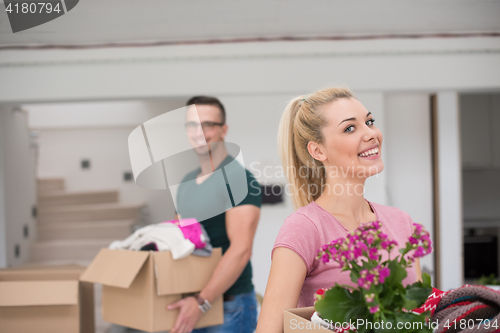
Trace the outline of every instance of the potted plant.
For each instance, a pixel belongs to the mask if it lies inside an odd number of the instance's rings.
[[[500,291],[500,282],[493,273],[488,276],[482,275],[478,281],[477,284],[484,285],[490,288],[491,289],[498,291]]]
[[[395,258],[390,258],[391,250],[398,244],[382,232],[380,220],[363,224],[344,238],[339,238],[323,246],[318,252],[318,259],[325,263],[332,260],[338,262],[344,270],[350,271],[350,277],[357,287],[336,284],[330,289],[319,289],[315,295],[314,309],[324,322],[328,322],[330,328],[342,328],[346,331],[355,330],[360,333],[369,332],[397,331],[406,333],[415,332],[433,332],[426,324],[430,316],[430,312],[425,312],[421,314],[410,312],[424,303],[432,290],[430,277],[427,273],[422,274],[422,281],[404,287],[402,281],[407,275],[406,269],[412,266],[416,258],[422,257],[432,252],[432,244],[428,232],[419,224],[413,224],[413,233],[406,245]],[[382,261],[382,251],[387,251],[389,255],[388,260]]]

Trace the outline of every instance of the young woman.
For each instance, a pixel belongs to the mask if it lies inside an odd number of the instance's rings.
[[[384,167],[382,152],[383,135],[375,125],[373,115],[355,97],[348,88],[327,88],[306,96],[294,98],[286,108],[280,123],[278,139],[281,158],[292,190],[294,206],[298,210],[286,219],[275,242],[272,253],[272,265],[256,332],[282,333],[283,329],[283,309],[312,306],[314,293],[320,288],[329,288],[336,283],[353,285],[348,272],[343,272],[337,263],[331,262],[324,264],[316,259],[316,255],[321,246],[339,237],[344,237],[362,223],[377,220],[381,221],[383,232],[403,246],[412,232],[412,219],[408,214],[396,208],[370,202],[364,198],[364,186],[367,178],[381,172]],[[402,283],[411,284],[421,279],[418,259]],[[399,253],[397,246],[391,254],[392,258]]]

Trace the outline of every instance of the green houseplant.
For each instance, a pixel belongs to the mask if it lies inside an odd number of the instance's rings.
[[[355,330],[360,333],[369,332],[433,332],[426,324],[430,316],[429,311],[419,315],[410,311],[423,304],[432,291],[430,277],[427,273],[422,274],[422,281],[404,287],[402,281],[407,275],[406,269],[412,266],[416,258],[422,257],[432,252],[432,244],[428,232],[419,224],[413,224],[413,234],[408,240],[405,246],[395,258],[390,257],[391,250],[398,244],[382,232],[380,220],[363,224],[344,238],[337,239],[323,246],[318,252],[318,258],[324,263],[332,260],[338,262],[343,270],[350,271],[350,278],[358,287],[336,284],[331,289],[319,289],[315,295],[315,311],[334,328],[342,327],[346,330]],[[390,259],[382,261],[382,251],[387,251]]]

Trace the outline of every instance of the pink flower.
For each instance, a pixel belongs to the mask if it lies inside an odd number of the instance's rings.
[[[384,278],[389,276],[390,275],[390,271],[389,268],[385,267],[379,270],[379,273],[380,277],[384,277]]]
[[[330,259],[328,254],[326,253],[324,253],[321,258],[323,263],[327,263],[329,260]]]
[[[379,279],[380,283],[384,283],[386,276],[387,278],[390,274],[390,272],[389,268],[385,267],[386,268],[381,268],[379,271]]]
[[[363,278],[359,278],[358,281],[358,286],[367,290],[370,289],[370,285],[371,283],[367,281]]]
[[[366,240],[367,244],[371,245],[374,241],[375,240],[372,234],[369,234],[366,238]]]
[[[412,245],[417,244],[418,244],[418,240],[416,239],[412,236],[410,238],[409,236],[409,241]]]
[[[379,305],[375,305],[377,306],[373,306],[369,308],[370,312],[371,313],[373,314],[378,312],[379,310]]]
[[[378,260],[379,256],[378,250],[375,248],[370,248],[368,254],[369,259],[372,260]]]
[[[413,256],[416,258],[418,258],[422,257],[426,254],[424,248],[422,246],[418,246],[418,247],[415,251]]]
[[[356,243],[356,247],[362,251],[367,251],[367,249],[368,249],[366,244],[360,241],[359,241]]]
[[[365,297],[367,303],[372,303],[374,300],[375,294],[373,293],[371,294],[366,294]]]

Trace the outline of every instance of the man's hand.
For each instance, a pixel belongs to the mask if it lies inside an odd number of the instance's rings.
[[[192,331],[197,321],[198,321],[202,314],[201,310],[199,309],[197,300],[193,297],[187,297],[175,303],[168,305],[166,309],[171,310],[179,308],[179,313],[174,326],[170,332],[173,333],[188,333]]]

